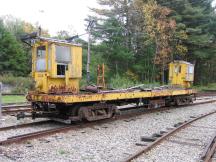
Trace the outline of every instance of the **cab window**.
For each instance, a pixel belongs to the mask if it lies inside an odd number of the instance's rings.
[[[55,48],[56,49],[55,52],[56,50],[55,56],[56,54],[57,72],[57,76],[61,77],[65,76],[66,69],[67,71],[68,69],[68,64],[72,63],[71,62],[71,48],[68,46],[64,46],[56,45]]]
[[[68,71],[68,65],[64,64],[57,64],[57,76],[65,76],[65,73],[67,69]]]
[[[188,69],[189,73],[189,74],[193,74],[194,72],[194,66],[193,65],[189,65]]]
[[[181,73],[181,67],[182,66],[179,65],[175,66],[175,73]]]
[[[70,47],[64,46],[60,46],[56,45],[56,62],[59,63],[70,63],[71,59],[71,52]]]
[[[36,63],[36,71],[41,72],[45,72],[46,70],[46,47],[44,46],[40,46],[38,47],[37,48]]]

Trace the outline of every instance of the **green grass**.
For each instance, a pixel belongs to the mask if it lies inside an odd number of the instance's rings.
[[[195,86],[193,87],[199,91],[210,90],[216,90],[216,83],[212,83],[207,85],[201,85]]]
[[[67,153],[67,152],[63,150],[59,150],[59,154],[62,155]]]
[[[2,102],[3,104],[14,103],[19,103],[26,102],[26,100],[25,96],[16,95],[18,96],[14,95],[5,95],[3,96],[2,97]]]

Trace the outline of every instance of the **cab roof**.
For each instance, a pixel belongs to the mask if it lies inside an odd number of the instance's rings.
[[[79,44],[72,43],[66,40],[55,39],[53,38],[42,37],[38,37],[39,40],[41,41],[45,41],[53,43],[57,43],[61,44],[70,45],[81,47],[83,45]]]
[[[194,65],[192,64],[189,62],[188,62],[181,60],[175,60],[172,62],[170,63],[177,63],[181,64]]]

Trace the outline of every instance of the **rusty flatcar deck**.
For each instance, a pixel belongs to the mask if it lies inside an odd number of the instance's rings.
[[[106,101],[119,100],[135,99],[142,98],[155,98],[159,97],[176,96],[187,95],[191,95],[196,93],[196,91],[192,89],[167,89],[163,90],[159,90],[143,91],[139,91],[111,92],[113,91],[108,92],[90,93],[70,94],[60,94],[62,95],[54,94],[43,94],[31,93],[31,92],[27,95],[27,99],[32,102],[43,102],[62,103],[67,103],[65,104],[73,103],[92,102]]]

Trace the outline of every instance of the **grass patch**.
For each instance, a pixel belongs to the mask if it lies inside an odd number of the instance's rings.
[[[210,83],[212,84],[204,85],[199,85],[193,87],[199,91],[212,90],[216,90],[216,83]]]
[[[18,96],[14,95],[5,95],[3,96],[2,97],[2,103],[4,104],[15,103],[19,103],[26,102],[26,100],[25,96],[16,95]]]

